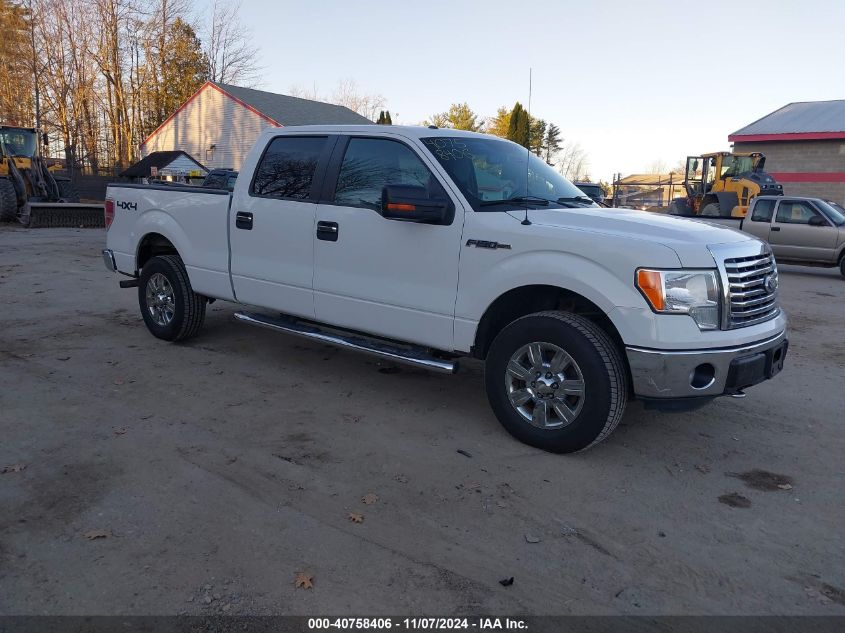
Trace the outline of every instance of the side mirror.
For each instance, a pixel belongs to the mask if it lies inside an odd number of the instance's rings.
[[[433,224],[446,224],[451,208],[451,202],[445,198],[432,198],[426,188],[421,186],[401,185],[385,185],[382,191],[382,202],[381,215],[387,219]]]
[[[826,220],[822,217],[818,215],[814,215],[809,219],[808,224],[811,226],[827,226],[828,224]]]

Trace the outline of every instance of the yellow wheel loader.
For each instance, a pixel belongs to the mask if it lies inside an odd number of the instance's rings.
[[[745,217],[751,200],[758,195],[783,195],[783,187],[775,181],[773,177],[764,171],[765,157],[762,153],[740,153],[718,152],[696,156],[687,157],[684,183],[687,197],[673,200],[669,207],[669,214],[687,216],[732,217],[739,218]]]
[[[73,190],[70,179],[53,173],[57,168],[48,166],[39,151],[39,135],[36,129],[12,126],[0,125],[0,221],[15,221],[31,227],[93,227],[104,226],[103,206],[96,204],[80,204],[78,196]]]

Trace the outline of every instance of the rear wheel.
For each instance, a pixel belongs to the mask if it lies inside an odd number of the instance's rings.
[[[192,290],[188,276],[181,259],[176,255],[164,255],[151,258],[144,266],[140,276],[138,291],[139,304],[146,326],[155,337],[170,341],[179,341],[195,336],[201,328],[205,317],[206,299]]]
[[[844,252],[842,256],[840,259],[839,266],[841,275],[845,278],[845,254]]]
[[[17,196],[13,185],[11,181],[5,178],[0,178],[0,221],[13,221],[17,219],[18,212],[17,207]]]
[[[550,311],[529,315],[515,321],[502,330],[491,345],[485,365],[485,381],[489,402],[498,419],[511,434],[522,442],[552,452],[567,453],[585,449],[601,441],[610,434],[622,418],[627,400],[627,376],[619,350],[607,334],[596,325],[583,317],[566,312]]]
[[[80,199],[79,195],[70,179],[60,178],[55,178],[59,191],[60,198],[65,202],[70,203],[78,203]]]

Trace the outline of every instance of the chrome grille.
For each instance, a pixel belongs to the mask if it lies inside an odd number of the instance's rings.
[[[773,318],[779,312],[777,285],[778,275],[775,261],[771,254],[763,254],[725,259],[724,264],[728,284],[729,310],[727,327],[732,328],[747,326]],[[766,280],[772,277],[774,288],[767,288]]]

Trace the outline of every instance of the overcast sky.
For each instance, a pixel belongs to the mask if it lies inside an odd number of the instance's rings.
[[[383,0],[242,0],[241,19],[254,32],[264,67],[261,89],[285,93],[294,85],[317,87],[319,94],[331,94],[339,79],[353,78],[363,91],[379,93],[385,97],[395,123],[417,124],[431,114],[463,100],[482,116],[491,116],[499,106],[528,101],[528,68],[533,68],[532,114],[558,125],[567,141],[579,143],[589,155],[591,178],[609,180],[613,172],[642,172],[659,159],[672,168],[684,156],[729,148],[726,135],[789,102],[845,98],[843,27],[845,23],[845,3],[837,0],[701,1],[581,1],[487,0],[482,2]]]

